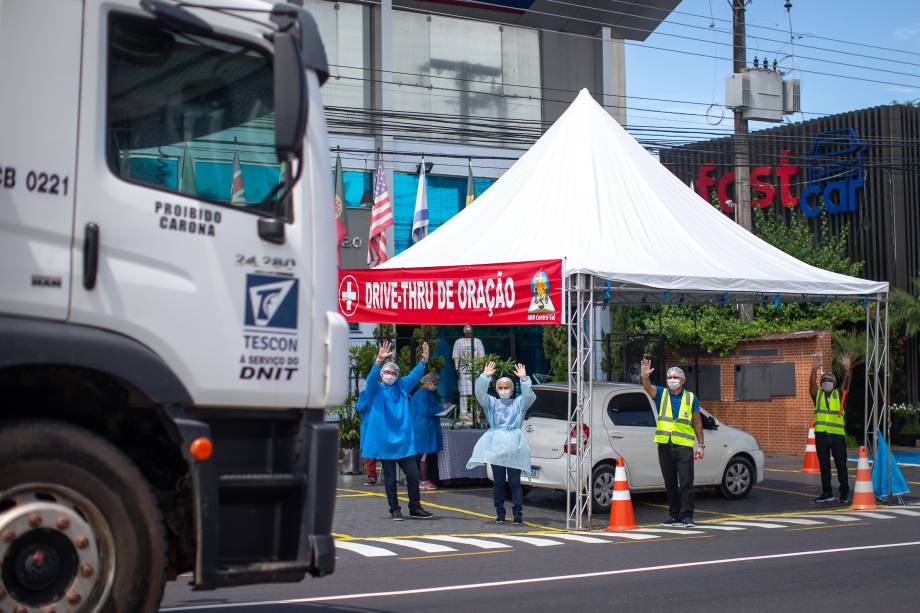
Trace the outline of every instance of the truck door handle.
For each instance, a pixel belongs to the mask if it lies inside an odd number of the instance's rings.
[[[624,438],[624,434],[621,432],[612,432],[610,437],[616,439],[620,439]]]
[[[83,252],[83,285],[85,289],[90,290],[95,288],[97,276],[99,248],[99,228],[97,224],[90,222],[85,225]]]

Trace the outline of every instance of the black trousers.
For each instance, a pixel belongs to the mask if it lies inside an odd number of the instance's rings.
[[[659,461],[666,489],[671,517],[678,520],[692,519],[694,508],[694,492],[693,488],[694,476],[694,448],[686,446],[667,443],[658,443],[658,450]]]
[[[837,434],[830,434],[826,432],[815,432],[815,444],[821,473],[822,491],[822,496],[832,496],[831,471],[831,456],[833,458],[837,473],[840,498],[849,498],[849,488],[846,452],[846,440],[844,436]]]
[[[406,475],[406,482],[409,500],[409,511],[421,509],[419,487],[419,469],[416,455],[408,457],[394,460],[386,459],[381,460],[383,469],[385,489],[389,506],[391,512],[400,509],[397,493],[397,463]]]
[[[521,470],[492,464],[493,482],[493,502],[496,509],[496,514],[497,518],[505,518],[506,513],[505,508],[505,493],[504,489],[506,480],[510,487],[512,500],[512,514],[515,519],[521,519],[523,512],[523,488],[521,482]]]

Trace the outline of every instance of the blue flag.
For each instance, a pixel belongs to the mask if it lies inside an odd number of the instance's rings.
[[[872,476],[873,487],[876,498],[886,500],[889,495],[900,496],[909,494],[910,490],[896,460],[891,463],[890,482],[892,492],[888,492],[889,478],[888,466],[889,462],[889,448],[883,436],[878,434],[878,457],[873,459]]]

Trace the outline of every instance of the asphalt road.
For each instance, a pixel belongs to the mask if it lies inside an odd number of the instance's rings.
[[[868,515],[851,512],[844,507],[812,504],[814,477],[795,472],[793,459],[768,463],[772,470],[750,500],[732,503],[701,494],[697,514],[697,530],[662,533],[656,525],[662,514],[659,495],[634,497],[640,529],[631,536],[558,532],[561,521],[560,502],[547,493],[526,502],[525,511],[533,526],[518,527],[490,525],[490,493],[482,488],[434,492],[423,499],[428,504],[455,510],[438,510],[441,520],[386,522],[381,491],[343,481],[335,526],[342,531],[335,575],[291,585],[254,586],[209,592],[192,592],[179,581],[168,586],[164,611],[478,611],[498,609],[533,612],[588,607],[619,611],[752,611],[859,610],[861,606],[894,611],[918,611],[917,592],[911,577],[920,563],[920,506],[902,507],[900,513],[885,508]],[[920,471],[905,471],[915,490],[920,486]]]

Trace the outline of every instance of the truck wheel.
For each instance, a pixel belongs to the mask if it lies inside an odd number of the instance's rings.
[[[0,593],[5,591],[4,610],[32,610],[136,612],[157,611],[165,580],[166,550],[164,530],[156,500],[141,472],[119,449],[100,436],[67,423],[47,421],[21,421],[0,425]]]
[[[755,479],[755,471],[753,466],[750,461],[743,457],[739,456],[735,456],[730,460],[725,469],[722,480],[718,488],[719,493],[726,499],[733,500],[744,498],[749,494],[754,485]]]

